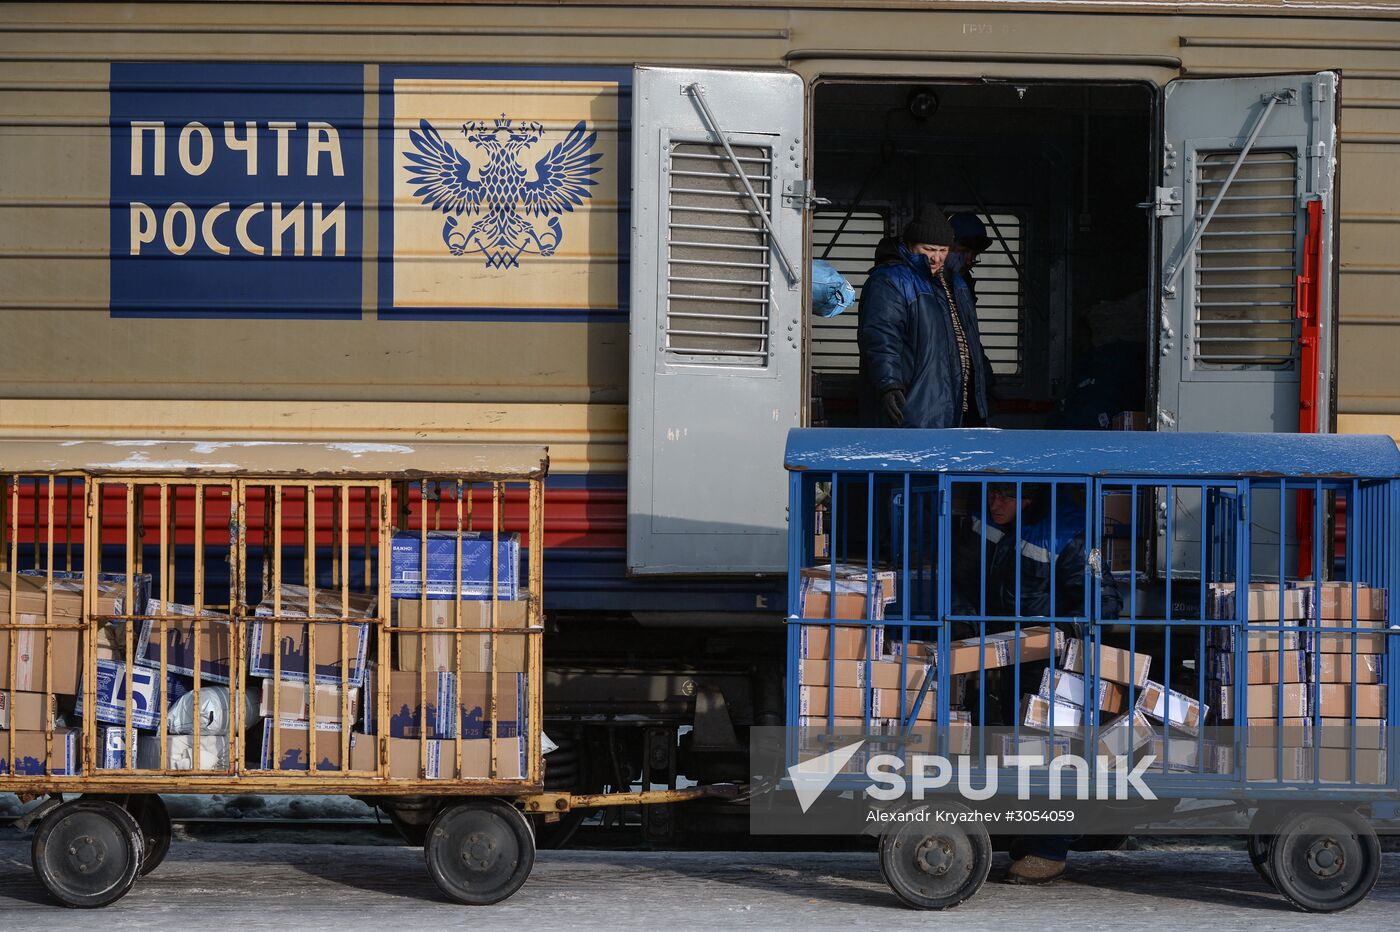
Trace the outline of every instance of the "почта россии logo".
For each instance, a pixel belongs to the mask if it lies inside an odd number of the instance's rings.
[[[522,253],[550,256],[558,249],[563,237],[558,215],[572,210],[590,196],[601,153],[590,152],[597,138],[581,120],[535,164],[535,177],[530,180],[519,158],[546,133],[539,122],[514,122],[503,115],[490,124],[475,120],[461,127],[467,141],[485,152],[486,164],[477,167],[477,178],[472,178],[472,163],[452,146],[426,119],[420,121],[420,129],[409,134],[416,151],[404,151],[414,195],[428,206],[449,215],[441,235],[453,256],[482,252],[488,268],[515,268]],[[457,220],[462,214],[482,217],[464,230]],[[546,217],[546,231],[539,231],[527,217]]]

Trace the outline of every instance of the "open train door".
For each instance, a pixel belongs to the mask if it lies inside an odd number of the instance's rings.
[[[1156,199],[1162,250],[1158,429],[1192,431],[1326,432],[1331,428],[1333,339],[1334,195],[1338,77],[1333,71],[1320,74],[1174,81],[1166,88],[1163,182]]]
[[[638,67],[634,75],[628,498],[628,568],[635,574],[783,572],[786,567],[786,482],[782,465],[787,430],[799,425],[802,399],[803,217],[803,83],[790,72],[688,70]]]

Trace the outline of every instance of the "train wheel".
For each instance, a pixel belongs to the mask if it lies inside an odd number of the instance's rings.
[[[882,834],[880,845],[880,863],[883,876],[900,900],[912,907],[923,909],[944,909],[959,905],[978,891],[988,876],[992,855],[990,838],[984,826],[978,823],[934,823],[934,813],[940,809],[967,813],[966,808],[957,803],[947,802],[908,811],[928,813],[925,820],[905,820]]]
[[[141,831],[144,844],[144,851],[139,874],[144,876],[150,873],[162,863],[168,853],[171,844],[173,831],[172,824],[167,808],[158,794],[142,794],[129,797],[127,809],[137,823]]]
[[[508,898],[522,886],[532,870],[535,854],[533,833],[524,815],[514,806],[503,800],[492,798],[466,799],[444,808],[430,824],[425,846],[425,856],[430,873],[440,890],[451,899],[469,905],[489,905]]]
[[[1247,837],[1247,849],[1251,863],[1263,880],[1272,888],[1277,888],[1269,868],[1269,858],[1275,836],[1271,835],[1254,834]]]
[[[1381,863],[1380,846],[1374,829],[1361,817],[1353,813],[1305,811],[1283,820],[1269,854],[1269,868],[1275,887],[1295,906],[1308,912],[1335,912],[1350,908],[1365,898],[1377,882]]]
[[[61,805],[41,821],[33,840],[32,861],[36,877],[62,905],[79,908],[91,908],[105,906],[121,898],[132,888],[142,865],[144,846],[141,829],[131,814],[113,801],[88,797],[72,800]]]

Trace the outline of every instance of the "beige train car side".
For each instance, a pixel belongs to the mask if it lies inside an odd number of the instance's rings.
[[[402,65],[674,65],[791,69],[807,80],[859,77],[923,80],[983,77],[1167,82],[1175,78],[1337,70],[1342,73],[1337,428],[1400,435],[1400,368],[1394,361],[1400,320],[1400,3],[1144,3],[854,2],[839,3],[545,4],[5,4],[0,7],[0,359],[0,436],[49,438],[126,436],[293,439],[410,437],[549,444],[555,472],[622,472],[627,462],[628,330],[625,319],[583,323],[384,320],[376,310],[378,264],[363,261],[363,311],[356,320],[132,319],[111,316],[110,66],[114,62],[338,62],[364,66],[366,126],[379,120],[378,69]],[[365,203],[376,196],[375,146],[365,146]],[[365,256],[374,255],[378,219],[364,212]]]

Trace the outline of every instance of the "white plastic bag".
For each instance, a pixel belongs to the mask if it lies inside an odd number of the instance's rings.
[[[223,736],[228,735],[230,697],[228,687],[211,685],[200,687],[200,735]],[[191,691],[181,696],[170,709],[167,716],[167,733],[173,735],[193,735],[195,693]],[[245,712],[239,733],[258,720],[258,712],[251,693],[245,691]]]

